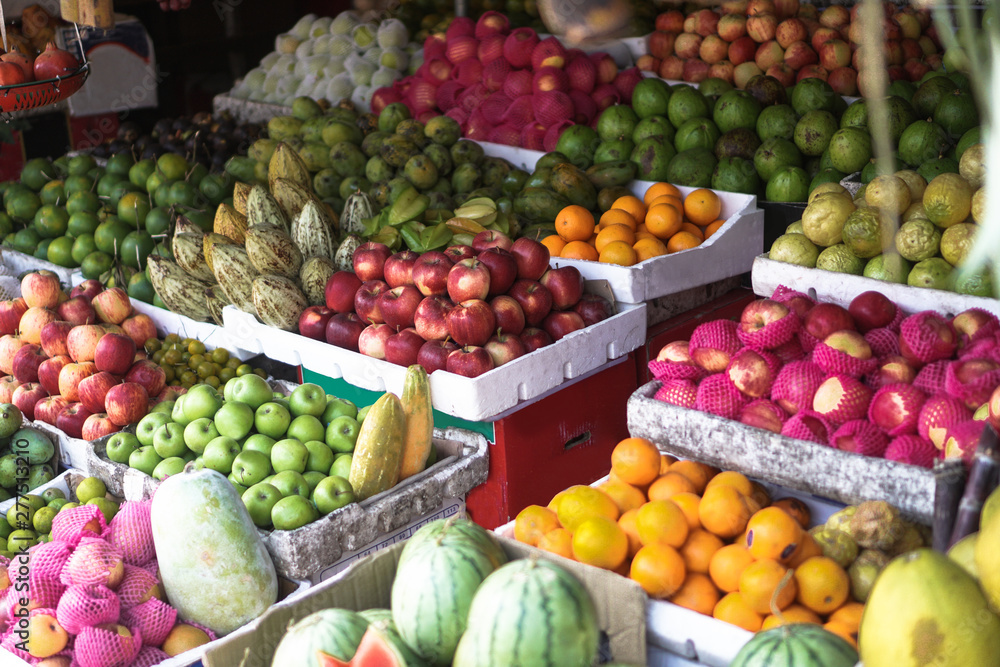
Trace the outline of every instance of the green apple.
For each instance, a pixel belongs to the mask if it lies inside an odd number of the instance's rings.
[[[130,454],[128,462],[129,466],[138,470],[148,475],[152,475],[152,473],[158,464],[162,461],[162,457],[159,456],[152,445],[142,446],[136,449]]]
[[[321,418],[322,424],[327,425],[335,418],[345,415],[353,418],[357,418],[358,408],[354,403],[346,399],[328,396],[327,405]]]
[[[308,471],[302,475],[309,485],[310,493],[311,494],[321,480],[327,478],[327,475],[322,472]]]
[[[152,412],[143,417],[136,426],[136,435],[141,446],[152,445],[155,433],[162,426],[167,423],[172,421],[170,415],[156,412]]]
[[[309,451],[302,442],[296,439],[287,438],[276,442],[271,450],[270,459],[273,470],[278,473],[289,470],[301,473],[305,472],[309,456]]]
[[[48,503],[48,507],[53,507],[58,511],[62,509],[66,505],[69,503],[68,499],[62,498],[56,498]]]
[[[100,479],[96,477],[87,477],[78,484],[76,491],[76,495],[79,502],[84,503],[95,497],[104,497],[107,492],[106,484]]]
[[[190,422],[184,429],[184,440],[186,445],[191,451],[199,454],[203,453],[207,444],[220,435],[213,420],[207,417],[203,417]]]
[[[242,495],[242,499],[255,525],[262,528],[271,526],[271,511],[275,504],[283,497],[280,491],[272,485],[262,482],[249,487]]]
[[[233,485],[237,492],[241,496],[248,488],[248,487],[239,483],[234,477],[231,472],[227,478],[229,482]]]
[[[165,400],[156,404],[151,410],[151,412],[156,413],[164,413],[171,416],[176,400]]]
[[[186,417],[184,410],[184,399],[186,394],[179,397],[175,402],[170,414],[172,420],[185,426],[193,420]]]
[[[316,508],[308,497],[295,495],[284,497],[275,504],[271,513],[271,520],[275,530],[295,530],[319,518],[319,514]]]
[[[264,434],[256,433],[247,438],[243,445],[243,451],[253,450],[265,454],[269,459],[271,450],[276,440]]]
[[[48,504],[55,499],[66,499],[65,493],[61,489],[54,487],[51,488],[47,489],[41,494],[42,499]]]
[[[328,474],[332,476],[339,476],[348,479],[350,475],[350,471],[353,458],[352,454],[348,453],[344,453],[340,454],[337,454]]]
[[[296,417],[303,415],[310,415],[318,418],[322,416],[326,408],[327,401],[325,392],[319,385],[312,383],[304,383],[295,388],[289,397],[289,403],[292,415]]]
[[[342,453],[349,453],[354,451],[360,428],[360,423],[355,419],[345,415],[337,418],[330,422],[326,429],[324,442],[335,452]]]
[[[290,412],[290,403],[287,398],[280,395],[277,395],[272,398],[272,402],[276,403],[280,405]]]
[[[156,479],[161,481],[172,475],[180,474],[184,469],[186,462],[183,458],[176,456],[171,456],[161,461],[154,469],[152,476]]]
[[[254,423],[257,432],[276,439],[283,438],[291,421],[290,413],[287,408],[274,401],[270,401],[262,404],[255,410]]]
[[[369,411],[371,407],[371,404],[360,409],[359,410],[356,418],[359,423],[363,423],[363,422]]]
[[[238,378],[234,376],[227,381],[222,387],[224,402],[228,402],[233,401],[232,393],[236,382]]]
[[[71,509],[79,506],[81,504],[75,501],[72,501],[64,505],[62,509],[65,510]]]
[[[289,425],[286,433],[286,437],[298,439],[303,442],[307,442],[311,440],[323,440],[325,435],[325,430],[319,419],[315,416],[306,414],[295,417]]]
[[[238,483],[248,487],[252,486],[260,482],[271,473],[271,463],[269,457],[262,452],[245,449],[236,456],[232,466],[232,475]]]
[[[291,470],[287,470],[275,474],[269,483],[279,490],[283,496],[299,495],[308,498],[310,494],[308,483],[302,474]]]
[[[200,455],[191,461],[191,466],[188,470],[195,471],[201,470],[206,467],[203,459]]]
[[[253,409],[247,404],[237,401],[224,403],[215,414],[214,421],[219,434],[238,440],[246,437],[254,426],[255,417]]]
[[[57,509],[47,506],[36,511],[32,520],[32,525],[35,531],[41,534],[45,534],[51,531],[52,520],[57,513]]]
[[[164,459],[171,458],[178,458],[182,457],[184,453],[188,451],[184,438],[185,427],[180,424],[173,422],[169,422],[164,424],[158,428],[154,435],[152,445],[159,456]]]
[[[121,431],[112,435],[106,442],[106,450],[108,459],[114,462],[124,464],[128,464],[131,453],[142,446],[135,434],[127,432]]]
[[[245,403],[255,410],[264,404],[271,401],[273,392],[267,381],[255,374],[251,373],[234,379],[232,391],[232,400]]]
[[[104,497],[94,498],[86,503],[88,505],[95,505],[100,509],[105,518],[106,523],[110,524],[110,523],[117,513],[119,509],[119,504]]]
[[[206,467],[221,473],[227,475],[231,472],[233,463],[236,457],[241,451],[239,445],[236,440],[225,436],[219,436],[208,443],[204,451],[201,455]]]
[[[313,491],[312,499],[317,509],[321,515],[325,515],[355,501],[355,495],[352,487],[348,479],[335,475],[326,477],[317,485]]]
[[[327,474],[331,467],[335,458],[335,453],[322,440],[311,440],[304,443],[309,453],[306,469],[309,471],[315,471]]]
[[[223,403],[222,397],[218,393],[211,385],[203,384],[197,384],[190,389],[183,396],[183,413],[189,422],[202,417],[213,417]]]

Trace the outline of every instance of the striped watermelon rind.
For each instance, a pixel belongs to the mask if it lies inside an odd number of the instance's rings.
[[[854,667],[859,660],[858,652],[844,639],[814,624],[801,623],[782,626],[758,633],[738,652],[730,667]]]
[[[349,661],[354,655],[369,624],[361,615],[349,610],[332,608],[318,611],[307,616],[289,628],[277,646],[271,664],[275,667],[290,665],[315,664],[317,652],[321,651],[343,661]]]
[[[426,542],[434,540],[441,544],[449,544],[454,543],[467,544],[477,547],[494,563],[494,569],[507,562],[507,557],[501,546],[489,532],[473,522],[466,519],[452,518],[435,520],[423,526],[412,536],[407,540],[399,559],[400,566],[408,559],[413,552],[421,548]]]
[[[587,590],[572,574],[553,562],[534,558],[511,561],[500,568],[486,579],[475,595],[469,614],[469,625],[459,644],[453,667],[492,667],[496,665],[558,665],[562,667],[590,667],[598,657],[600,630],[594,603]]]

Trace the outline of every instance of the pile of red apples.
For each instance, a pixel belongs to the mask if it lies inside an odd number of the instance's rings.
[[[871,91],[870,75],[864,73],[868,63],[862,43],[861,2],[850,8],[840,5],[831,5],[821,11],[814,5],[792,0],[725,0],[718,10],[699,9],[686,16],[679,10],[664,11],[656,19],[656,29],[649,38],[649,54],[638,58],[639,69],[656,73],[662,78],[698,82],[710,77],[724,79],[740,88],[755,75],[764,74],[774,77],[787,87],[804,78],[815,77],[825,79],[840,95],[853,96]],[[884,39],[884,53],[890,80],[918,81],[929,71],[941,68],[940,44],[929,11],[885,2],[883,24],[879,33]]]
[[[526,27],[512,29],[508,17],[496,11],[487,11],[475,22],[467,17],[454,18],[444,35],[431,35],[424,41],[424,61],[414,74],[373,92],[371,110],[377,114],[389,103],[405,103],[414,118],[426,123],[433,116],[446,115],[458,122],[466,138],[546,151],[553,151],[561,130],[572,124],[591,125],[607,106],[631,101],[633,87],[643,78],[641,72],[634,67],[620,71],[614,59],[606,52],[586,53],[579,49],[568,49],[554,36],[542,38],[534,29]]]
[[[29,273],[22,278],[21,297],[0,303],[0,401],[15,404],[27,419],[41,421],[56,427],[72,437],[93,440],[139,421],[158,401],[175,398],[185,391],[180,387],[166,387],[166,374],[160,366],[147,358],[144,349],[146,340],[158,337],[154,322],[146,314],[134,314],[128,294],[120,288],[105,289],[97,280],[88,280],[66,293],[55,275],[46,273]]]
[[[684,407],[701,410],[759,428],[851,452],[928,467],[938,458],[962,457],[969,464],[986,421],[1000,428],[1000,323],[994,314],[974,307],[949,318],[934,311],[905,314],[891,300],[876,291],[859,294],[846,309],[834,303],[817,303],[805,295],[780,286],[772,297],[747,304],[739,320],[716,320],[699,325],[688,340],[668,343],[649,364],[652,374],[663,383],[655,398]]]
[[[514,241],[502,233],[488,230],[475,235],[472,245],[453,245],[442,251],[432,251],[421,254],[408,250],[392,253],[384,243],[367,242],[354,251],[352,271],[340,271],[332,275],[325,286],[325,306],[313,305],[302,311],[298,331],[304,336],[403,366],[421,364],[428,373],[443,371],[473,378],[615,314],[612,303],[602,296],[584,292],[584,279],[575,267],[549,268],[549,250],[542,244],[525,236]]]

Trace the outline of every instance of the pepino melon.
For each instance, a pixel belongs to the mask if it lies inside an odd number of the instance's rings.
[[[598,657],[600,630],[593,601],[585,587],[565,569],[548,560],[529,558],[510,562],[497,570],[485,580],[473,598],[469,614],[469,625],[458,646],[453,663],[454,667],[494,667],[500,665],[559,665],[563,667],[590,667]]]
[[[197,622],[222,636],[255,619],[276,602],[278,592],[277,577],[272,561],[240,496],[226,477],[209,468],[171,476],[161,483],[153,499],[151,509],[151,526],[162,583],[170,604],[176,608],[180,619]]]
[[[817,625],[803,623],[786,625],[758,633],[737,653],[730,667],[853,667],[858,661],[858,653],[847,641]]]
[[[271,663],[272,667],[285,667],[295,665],[316,665],[320,652],[333,660],[322,659],[319,663],[329,667],[339,664],[347,664],[352,660],[369,625],[368,621],[357,613],[346,609],[332,608],[318,611],[307,616],[290,627],[282,638],[275,650]]]
[[[403,480],[424,470],[433,446],[432,442],[433,432],[433,413],[428,376],[425,369],[417,363],[408,367],[405,377],[401,402],[404,414],[404,434],[399,479]]]

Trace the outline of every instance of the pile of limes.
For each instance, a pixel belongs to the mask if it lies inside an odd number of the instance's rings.
[[[188,388],[201,383],[208,384],[217,389],[232,378],[254,373],[265,379],[269,376],[262,368],[255,368],[232,355],[229,350],[222,347],[208,350],[204,342],[190,338],[181,338],[178,334],[172,333],[165,336],[163,340],[151,338],[143,346],[153,362],[159,365],[165,372],[167,385],[177,385]]]

